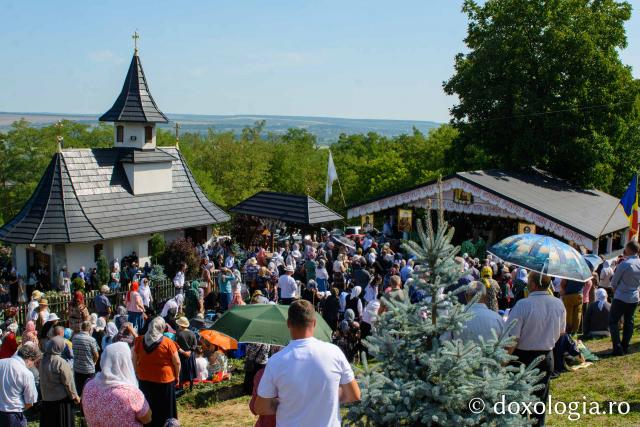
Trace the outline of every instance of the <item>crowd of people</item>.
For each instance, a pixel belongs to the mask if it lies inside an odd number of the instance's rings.
[[[416,283],[414,277],[427,269],[392,243],[367,235],[346,241],[327,235],[315,240],[308,237],[297,243],[285,242],[272,254],[262,247],[239,253],[228,242],[197,247],[201,259],[199,281],[188,281],[186,264],[180,266],[172,280],[176,293],[156,313],[144,269],[131,274],[124,305],[113,308],[108,296],[114,286],[104,285],[92,303],[96,313],[90,313],[82,291],[75,291],[67,309],[65,325],[36,288],[30,295],[28,320],[20,337],[14,311],[5,312],[0,349],[0,377],[3,383],[0,405],[1,425],[26,426],[25,410],[36,403],[42,414],[40,425],[72,426],[77,408],[81,408],[88,426],[123,424],[163,426],[177,418],[176,385],[223,378],[227,370],[226,353],[215,346],[204,345],[190,324],[195,319],[215,318],[233,306],[248,304],[288,304],[291,343],[285,347],[256,343],[246,345],[244,390],[253,395],[250,408],[259,417],[257,425],[327,425],[339,423],[338,404],[359,399],[359,392],[350,365],[368,351],[363,341],[376,330],[379,316],[387,310],[386,301],[418,303],[429,296]],[[458,334],[441,339],[486,340],[503,331],[507,323],[516,320],[511,332],[516,342],[509,351],[527,366],[542,356],[543,388],[535,393],[546,401],[550,379],[562,369],[562,357],[577,338],[611,336],[614,356],[628,353],[640,283],[639,244],[631,240],[617,259],[603,262],[593,268],[592,278],[585,282],[550,277],[489,258],[480,259],[464,254],[454,259],[463,277],[441,292],[456,292],[460,303],[467,304],[472,317]],[[317,311],[333,330],[333,346],[312,339]],[[119,264],[112,267],[112,276],[121,284]],[[308,405],[297,405],[302,398]],[[622,338],[618,324],[622,319]],[[133,262],[127,268],[138,268]]]

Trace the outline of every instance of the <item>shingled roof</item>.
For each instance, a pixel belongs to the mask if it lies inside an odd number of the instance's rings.
[[[275,192],[268,192],[264,191],[256,194],[241,202],[229,210],[234,213],[248,215],[263,218],[267,218],[276,219],[288,223],[310,225],[342,220],[343,217],[310,196]]]
[[[123,151],[117,148],[97,149],[71,149],[56,153],[36,189],[19,214],[0,229],[0,240],[12,243],[61,243],[86,242],[214,224],[227,221],[230,217],[207,198],[197,184],[179,151],[172,146],[158,149],[167,158],[172,158],[173,189],[169,192],[133,195],[129,186],[125,172],[120,160]]]
[[[158,108],[150,92],[139,56],[136,52],[133,57],[121,92],[112,107],[98,119],[101,121],[112,122],[167,123],[168,119]]]

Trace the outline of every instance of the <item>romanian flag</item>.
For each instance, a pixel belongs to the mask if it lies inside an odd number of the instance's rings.
[[[629,240],[637,238],[638,232],[638,191],[637,174],[634,174],[628,187],[621,199],[620,203],[629,221]]]

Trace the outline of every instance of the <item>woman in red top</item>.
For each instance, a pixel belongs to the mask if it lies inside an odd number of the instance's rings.
[[[130,291],[126,294],[126,307],[128,314],[128,321],[132,323],[137,332],[138,331],[142,330],[144,322],[144,316],[145,308],[143,303],[142,298],[138,291],[139,287],[139,282],[132,282]]]
[[[18,324],[14,322],[8,326],[8,332],[2,340],[2,344],[0,347],[0,359],[3,359],[12,357],[16,351],[18,347],[16,337],[16,333],[18,329]]]
[[[150,322],[147,333],[143,336],[138,336],[135,340],[134,344],[133,361],[139,383],[140,389],[149,403],[152,413],[152,422],[147,425],[163,427],[167,419],[177,418],[175,387],[180,374],[181,365],[176,343],[164,336],[166,324],[163,318],[157,317]]]

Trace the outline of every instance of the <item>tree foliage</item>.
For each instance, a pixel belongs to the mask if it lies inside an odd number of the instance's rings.
[[[265,123],[261,121],[237,134],[218,131],[212,127],[206,134],[184,133],[180,139],[180,149],[195,179],[208,197],[223,208],[228,208],[261,190],[268,190],[309,195],[323,201],[327,170],[328,150],[318,145],[315,136],[304,129],[290,129],[282,134],[264,133]],[[410,134],[391,138],[372,133],[367,134],[341,135],[339,141],[331,147],[346,203],[351,204],[376,195],[421,183],[452,171],[445,164],[444,156],[457,132],[450,125],[444,125],[425,134],[416,129]],[[25,121],[15,122],[8,132],[0,134],[0,143],[4,149],[0,151],[0,219],[9,220],[18,212],[35,188],[57,147],[55,142],[58,131],[54,126],[35,128]],[[83,124],[65,121],[62,128],[65,148],[111,147],[113,143],[113,127],[103,124],[93,127]],[[156,142],[160,146],[175,145],[174,136],[166,130],[158,129]],[[338,211],[345,211],[340,191],[336,187],[329,205]]]
[[[465,0],[462,7],[469,20],[466,44],[469,52],[455,57],[455,74],[443,85],[446,93],[457,96],[460,102],[452,108],[453,124],[459,132],[449,156],[460,171],[487,167],[513,169],[524,166],[536,166],[580,184],[620,193],[631,174],[637,170],[640,153],[639,137],[640,83],[631,76],[631,70],[620,61],[619,51],[627,45],[624,23],[630,19],[631,7],[628,3],[611,0],[489,0],[485,2]]]
[[[184,263],[187,265],[186,277],[196,277],[199,273],[199,258],[196,252],[195,247],[191,239],[180,238],[173,241],[166,245],[165,249],[158,261],[164,268],[168,277],[174,277],[179,270],[181,264]]]

